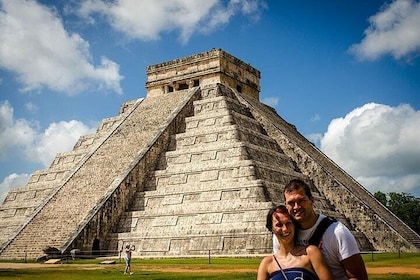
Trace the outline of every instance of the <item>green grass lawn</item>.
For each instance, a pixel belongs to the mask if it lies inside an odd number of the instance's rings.
[[[373,268],[386,267],[391,268],[403,267],[408,269],[411,268],[415,268],[420,269],[420,254],[414,254],[400,253],[402,254],[394,253],[389,253],[385,254],[372,254],[374,255],[368,254],[363,255],[364,260],[367,268]],[[377,274],[369,273],[369,279],[394,280],[400,280],[404,279],[409,280],[420,279],[420,275],[411,274],[407,272],[397,273],[393,273],[381,274]]]
[[[233,280],[238,279],[256,279],[257,268],[261,258],[212,258],[210,261],[206,258],[196,258],[192,259],[133,259],[132,264],[133,276],[123,275],[124,266],[124,261],[116,260],[116,264],[106,265],[98,264],[103,260],[81,260],[65,262],[59,265],[54,265],[42,264],[41,267],[19,269],[9,268],[3,262],[3,268],[0,269],[0,279],[3,280],[11,279],[15,280],[22,279],[41,280],[58,279],[67,280],[82,279],[84,280],[97,279],[145,279],[157,280],[158,279],[207,279],[211,280],[222,279]],[[371,254],[365,254],[363,257],[368,268],[393,267],[400,267],[420,269],[420,254],[381,254],[374,254],[373,261]],[[404,271],[400,273],[369,274],[369,278],[377,280],[382,279],[404,280],[420,279],[420,275],[411,275]]]

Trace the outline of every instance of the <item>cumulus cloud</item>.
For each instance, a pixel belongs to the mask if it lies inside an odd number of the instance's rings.
[[[80,137],[82,135],[93,133],[94,129],[87,126],[80,121],[72,120],[67,122],[65,121],[50,124],[48,128],[43,132],[37,135],[36,139],[25,150],[28,159],[36,159],[37,162],[41,162],[44,166],[48,166],[52,161],[57,153],[71,150],[74,145]]]
[[[179,31],[179,38],[184,44],[196,32],[203,33],[210,32],[219,26],[226,24],[234,15],[239,13],[247,16],[254,20],[258,20],[261,10],[266,7],[265,2],[260,0],[232,0],[225,4],[224,1],[214,0],[164,0],[158,1],[140,0],[136,1],[130,0],[121,0],[112,2],[99,0],[91,0],[87,1],[83,1],[77,12],[80,16],[87,18],[92,24],[95,20],[92,15],[97,14],[104,16],[114,29],[125,34],[129,39],[152,40],[156,40],[160,38],[161,34]]]
[[[32,122],[32,123],[24,119],[14,119],[13,115],[14,111],[9,102],[5,101],[0,104],[0,160],[5,159],[8,155],[9,150],[15,147],[24,147],[30,145],[34,140],[36,136],[37,124]]]
[[[350,51],[356,55],[360,60],[373,60],[385,54],[391,54],[395,59],[408,58],[413,56],[417,56],[420,50],[420,2],[413,0],[397,0],[391,3],[386,4],[382,7],[380,12],[369,18],[370,25],[364,32],[365,36],[360,43],[351,46]]]
[[[0,162],[6,162],[11,155],[11,151],[16,151],[12,154],[14,158],[21,157],[27,161],[41,164],[42,167],[48,167],[59,152],[70,151],[81,135],[93,133],[96,129],[88,126],[77,120],[65,121],[50,124],[46,131],[41,131],[37,124],[23,119],[15,119],[13,113],[13,108],[8,101],[4,101],[0,106]],[[0,198],[5,196],[6,192],[13,187],[21,186],[23,179],[17,178],[28,176],[25,174],[17,175],[11,173],[3,182],[0,186]],[[22,162],[23,166],[26,163]]]
[[[119,65],[105,57],[101,58],[100,64],[96,66],[92,64],[89,49],[89,43],[76,33],[68,33],[65,29],[61,20],[55,11],[32,0],[0,0],[0,42],[0,66],[16,74],[24,92],[46,88],[72,95],[88,89],[112,91],[122,94],[120,83],[122,77],[119,73]]]
[[[353,110],[344,117],[332,120],[320,143],[321,150],[357,180],[374,193],[379,190],[387,192],[406,192],[420,194],[420,164],[420,146],[418,142],[420,135],[420,111],[415,111],[411,106],[404,104],[394,107],[381,104],[369,103]]]
[[[26,174],[19,174],[13,173],[6,177],[0,185],[0,205],[4,200],[9,190],[10,190],[17,187],[21,187],[25,186],[28,181],[30,177],[30,175]]]

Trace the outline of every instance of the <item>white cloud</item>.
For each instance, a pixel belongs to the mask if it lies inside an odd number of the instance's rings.
[[[14,119],[13,109],[8,101],[4,101],[0,106],[0,161],[6,162],[20,158],[26,159],[27,162],[41,163],[43,167],[48,167],[59,152],[70,151],[81,135],[89,134],[94,132],[96,128],[91,128],[79,121],[75,120],[52,123],[45,131],[41,131],[36,123],[32,123],[24,119]],[[10,174],[3,182],[0,186],[0,198],[5,196],[5,193],[11,188],[19,186],[24,181],[16,179],[25,175]],[[22,159],[22,165],[26,164]]]
[[[64,121],[57,123],[52,123],[43,133],[39,134],[30,146],[26,147],[26,156],[30,159],[36,159],[37,162],[41,162],[45,166],[49,166],[57,153],[71,150],[81,135],[89,134],[94,132],[94,129],[87,126],[80,121],[72,120],[68,122]]]
[[[89,53],[89,43],[75,33],[70,34],[65,29],[61,20],[55,11],[32,0],[0,0],[1,7],[0,14],[0,58],[0,66],[16,74],[21,85],[23,91],[39,90],[45,88],[73,95],[88,89],[97,89],[114,91],[121,94],[120,82],[122,78],[119,73],[119,65],[106,58],[102,58],[100,65],[94,66],[91,62],[91,57]]]
[[[0,204],[3,202],[9,190],[10,190],[17,187],[21,187],[25,186],[28,181],[30,177],[30,175],[26,174],[19,174],[13,173],[5,178],[1,184],[0,182]]]
[[[99,14],[104,16],[115,30],[124,33],[129,39],[151,40],[155,40],[159,39],[162,33],[168,33],[176,31],[180,33],[179,38],[185,44],[195,32],[203,33],[210,32],[219,26],[228,23],[230,18],[236,14],[241,13],[255,20],[259,19],[260,11],[266,7],[265,2],[260,0],[232,0],[225,4],[221,1],[217,0],[162,0],[158,1],[140,0],[135,1],[131,0],[123,0],[112,2],[97,0],[89,0],[82,3],[78,12],[79,15],[88,19],[92,24],[94,21],[93,14]]]
[[[373,103],[369,103],[348,113],[345,117],[332,120],[320,143],[321,150],[368,189],[372,192],[379,190],[387,192],[417,192],[416,195],[420,195],[420,147],[418,139],[420,138],[420,111],[415,111],[411,106],[404,104],[394,107]]]
[[[385,54],[390,54],[396,59],[413,56],[418,56],[420,49],[420,2],[413,0],[397,0],[389,4],[385,4],[377,14],[369,18],[370,25],[365,31],[365,36],[362,41],[358,44],[351,46],[350,51],[356,55],[360,60],[373,60]]]
[[[3,103],[0,103],[0,160],[6,158],[11,148],[18,147],[24,147],[30,145],[34,140],[36,136],[36,131],[37,127],[36,123],[32,123],[24,119],[14,119],[13,113],[13,109],[8,101],[4,101]]]
[[[274,107],[278,104],[279,100],[279,98],[277,97],[266,97],[268,98],[264,98],[260,101],[263,103],[269,106]]]

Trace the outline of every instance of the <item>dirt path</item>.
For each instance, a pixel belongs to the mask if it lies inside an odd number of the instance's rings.
[[[75,268],[86,269],[99,269],[106,268],[108,265],[86,264],[73,264],[69,265],[65,264],[53,264],[31,263],[0,263],[0,269],[20,269],[43,268],[54,268],[66,266],[70,266]],[[375,274],[401,274],[420,275],[420,268],[414,267],[376,267],[374,268],[367,268],[368,274],[372,275]],[[192,268],[176,268],[164,267],[165,272],[191,272]],[[256,272],[256,269],[244,269],[225,269],[222,271],[228,273],[231,272]],[[208,273],[220,273],[223,272],[219,269],[210,268],[208,269],[200,267],[200,271],[204,271]],[[148,266],[141,266],[140,264],[139,268],[151,271],[159,271],[164,269]]]
[[[420,268],[412,267],[377,267],[373,268],[367,268],[368,274],[405,274],[416,275],[420,275]]]

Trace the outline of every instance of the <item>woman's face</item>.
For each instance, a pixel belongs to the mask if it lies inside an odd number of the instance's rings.
[[[272,218],[273,228],[273,232],[276,236],[280,242],[284,243],[284,242],[288,243],[294,240],[295,228],[295,227],[290,216],[280,212],[274,212]]]

